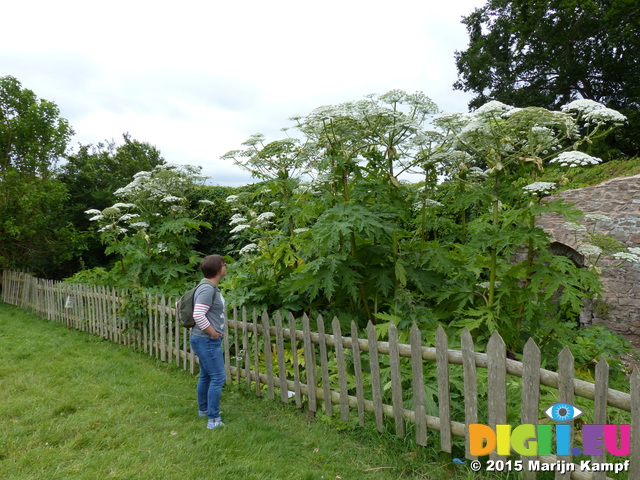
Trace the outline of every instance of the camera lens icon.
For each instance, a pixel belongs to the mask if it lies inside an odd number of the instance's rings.
[[[551,419],[558,422],[568,422],[580,416],[583,412],[578,408],[566,403],[558,403],[549,407],[544,413]]]

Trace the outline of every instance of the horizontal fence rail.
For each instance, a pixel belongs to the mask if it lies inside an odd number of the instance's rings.
[[[397,326],[389,324],[388,341],[379,341],[372,323],[362,333],[352,322],[347,337],[343,333],[343,326],[337,318],[327,323],[332,330],[327,333],[323,317],[315,318],[261,314],[235,309],[225,328],[224,342],[227,383],[243,384],[257,394],[305,408],[311,414],[339,415],[342,421],[357,421],[361,426],[370,419],[382,432],[386,416],[390,419],[398,436],[405,437],[408,425],[412,426],[417,444],[426,446],[430,440],[429,430],[437,431],[441,451],[452,453],[458,436],[463,439],[466,461],[476,460],[469,448],[469,424],[485,423],[495,430],[496,425],[538,424],[540,419],[540,392],[543,387],[557,390],[557,401],[573,404],[577,396],[593,402],[593,423],[606,424],[609,406],[631,413],[631,451],[628,470],[628,479],[640,479],[640,371],[634,369],[630,379],[631,394],[608,388],[609,365],[604,358],[596,365],[596,382],[592,383],[574,378],[574,359],[568,347],[559,354],[557,373],[541,368],[540,350],[531,339],[526,343],[521,362],[508,359],[505,344],[497,331],[491,337],[485,352],[475,352],[473,338],[467,330],[460,337],[460,350],[450,349],[447,336],[442,326],[435,331],[434,347],[423,346],[423,334],[415,324],[410,328],[408,345],[400,343]],[[33,311],[43,317],[143,351],[163,361],[173,363],[194,374],[198,362],[189,345],[189,331],[181,327],[175,318],[175,298],[147,294],[145,321],[135,329],[120,313],[128,292],[99,287],[37,279],[25,273],[3,271],[2,301]],[[528,471],[529,464],[574,465],[572,456],[541,455],[533,457],[522,456],[523,479],[537,479],[538,471]],[[607,479],[606,472],[591,472],[568,468],[566,472],[556,471],[555,479]],[[456,367],[463,383],[464,411],[454,413],[451,399]],[[518,402],[520,412],[519,419],[507,421],[508,402]],[[509,378],[518,378],[520,392],[515,399]],[[505,452],[492,452],[489,458],[495,462],[506,460]],[[486,381],[486,395],[480,395],[477,388]],[[605,462],[603,456],[592,456],[593,463]]]

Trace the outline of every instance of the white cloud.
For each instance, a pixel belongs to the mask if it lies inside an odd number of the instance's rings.
[[[292,114],[304,114],[321,105],[360,99],[368,93],[381,93],[398,88],[411,92],[422,91],[444,110],[465,111],[469,96],[451,89],[456,78],[453,51],[464,49],[468,40],[460,18],[486,2],[479,0],[463,0],[440,4],[402,0],[391,3],[377,0],[328,0],[313,3],[296,0],[246,0],[242,2],[187,0],[180,2],[133,0],[99,3],[74,0],[27,0],[2,6],[4,21],[0,51],[1,75],[12,75],[42,98],[55,102],[76,131],[75,142],[94,143],[108,139],[120,140],[123,133],[155,145],[169,162],[201,164],[214,183],[240,184],[252,181],[247,174],[218,158],[229,150],[236,149],[251,134],[260,132],[275,140]]]

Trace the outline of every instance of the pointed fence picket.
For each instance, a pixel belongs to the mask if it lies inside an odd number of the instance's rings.
[[[640,479],[640,371],[635,367],[630,378],[630,394],[608,388],[610,367],[604,358],[597,363],[594,384],[574,378],[574,359],[567,347],[558,356],[558,373],[541,368],[540,350],[531,339],[525,346],[521,362],[507,358],[505,344],[497,331],[492,334],[485,353],[475,351],[472,336],[465,330],[460,339],[461,350],[450,349],[445,330],[439,326],[434,337],[435,348],[424,346],[424,333],[414,324],[409,331],[409,344],[400,344],[397,326],[389,324],[388,342],[378,340],[376,330],[370,322],[363,332],[351,323],[349,336],[342,336],[343,326],[336,317],[329,323],[332,333],[325,333],[325,320],[319,316],[314,322],[305,314],[299,320],[289,313],[284,319],[278,312],[271,319],[268,314],[235,309],[225,328],[224,343],[227,384],[241,384],[275,400],[277,389],[281,403],[293,402],[313,416],[320,412],[331,416],[335,404],[343,421],[357,420],[360,426],[371,420],[381,432],[388,417],[397,435],[404,437],[410,424],[418,445],[433,443],[429,430],[438,431],[441,451],[453,452],[455,437],[465,438],[458,448],[464,449],[466,461],[476,460],[469,452],[469,426],[484,418],[490,427],[507,423],[507,383],[510,377],[521,377],[520,418],[511,425],[538,424],[541,416],[540,391],[543,386],[558,390],[558,401],[573,403],[576,396],[593,401],[594,423],[606,424],[611,407],[630,412],[631,438],[628,479]],[[189,331],[180,327],[175,318],[175,298],[151,295],[146,298],[147,319],[134,329],[120,313],[128,292],[99,287],[37,279],[25,273],[4,270],[2,277],[2,301],[36,312],[40,316],[139,350],[195,373],[197,360],[189,345]],[[461,367],[464,380],[464,418],[453,420],[451,404],[451,371]],[[525,480],[537,479],[537,472],[527,468],[531,459],[548,465],[572,461],[572,456],[541,455],[536,457],[522,456]],[[556,471],[556,479],[607,479],[606,472]],[[485,369],[487,386],[486,411],[481,411],[478,391],[479,369]],[[390,380],[382,381],[380,364],[389,365]],[[495,461],[505,459],[508,452],[496,451],[489,457]],[[437,405],[432,405],[433,397],[424,395],[427,389],[437,392]],[[426,372],[434,378],[436,385],[426,384]],[[604,456],[592,456],[592,462],[605,462]]]

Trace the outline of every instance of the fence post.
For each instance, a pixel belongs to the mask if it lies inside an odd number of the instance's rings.
[[[257,316],[257,311],[253,308],[252,315],[252,323],[254,343],[254,359],[255,381],[255,386],[256,396],[260,397],[262,394],[261,385],[259,364],[260,358],[260,345],[258,329]]]
[[[448,351],[448,338],[442,326],[438,326],[436,333],[436,349],[437,365],[438,387],[438,395],[440,422],[440,427],[441,449],[445,452],[452,453],[451,425],[450,408],[450,385],[449,374]]]
[[[595,373],[595,388],[596,388],[594,400],[594,424],[603,424],[607,423],[607,404],[609,373],[609,365],[605,359],[602,357],[596,366]],[[602,480],[606,479],[606,472],[595,472],[591,480]],[[606,456],[603,452],[603,455],[591,457],[594,463],[602,463],[606,462]]]
[[[565,403],[574,404],[574,358],[569,348],[565,346],[558,356],[558,384],[559,400]],[[571,448],[573,443],[572,435],[568,439],[569,443],[568,448],[570,452],[566,455],[557,455],[557,459],[560,461],[572,462]],[[556,472],[555,480],[568,480],[570,477],[570,472],[564,473]],[[568,423],[571,427],[571,431],[573,431],[574,421],[569,421]],[[558,435],[558,427],[556,427],[556,435]]]
[[[425,392],[423,366],[422,351],[422,342],[421,333],[416,323],[413,323],[410,332],[411,355],[412,373],[413,405],[416,427],[416,444],[423,446],[427,446],[427,431],[425,401]]]
[[[328,358],[326,344],[326,337],[323,317],[318,314],[317,321],[317,327],[319,342],[321,369],[322,384],[323,390],[325,414],[330,417],[333,413],[331,398],[331,389],[328,371]]]
[[[470,453],[469,439],[470,441],[469,428],[469,424],[476,424],[478,421],[478,412],[477,377],[474,348],[474,343],[468,328],[465,328],[461,336],[461,346],[463,358],[464,388],[465,418],[465,455],[468,460],[474,460],[478,458]]]
[[[405,427],[403,415],[403,402],[401,378],[400,368],[399,345],[397,328],[393,322],[388,327],[389,345],[389,354],[392,389],[392,397],[393,411],[396,433],[397,436],[402,438],[405,434]]]
[[[377,429],[381,432],[383,431],[383,412],[381,391],[380,370],[376,334],[375,328],[369,320],[367,327],[367,337],[369,350],[371,383],[372,389],[373,406],[376,424]]]
[[[299,364],[297,347],[296,328],[295,319],[292,313],[289,313],[289,317],[290,337],[292,353],[292,360],[294,372],[294,388],[296,404],[298,408],[302,408],[302,399]]]
[[[278,371],[280,394],[281,401],[284,403],[289,403],[285,356],[284,347],[284,335],[281,316],[279,312],[276,312],[275,317],[276,339],[276,348],[278,367]]]
[[[503,340],[497,331],[493,331],[487,346],[488,362],[488,424],[495,431],[497,424],[506,424],[507,413],[506,404],[506,346]],[[510,453],[508,452],[501,455],[494,451],[490,456],[492,460],[504,459]]]
[[[540,378],[541,353],[539,348],[530,337],[525,346],[523,353],[523,366],[521,406],[521,418],[523,424],[530,424],[534,425],[538,423],[539,417]],[[528,460],[536,457],[522,456],[524,471],[523,475],[525,480],[535,480],[537,473],[529,470],[529,465]]]
[[[332,323],[332,329],[334,338],[336,358],[337,362],[340,398],[341,420],[344,421],[348,421],[350,417],[349,412],[349,401],[347,381],[346,366],[341,328],[339,319],[334,316]]]
[[[245,307],[242,307],[242,337],[243,359],[245,371],[245,378],[246,388],[249,389],[251,388],[251,359],[250,350],[251,350],[249,342],[248,329],[247,312]]]
[[[352,320],[351,325],[352,351],[354,366],[354,371],[356,379],[356,391],[358,415],[358,419],[359,425],[363,426],[365,422],[364,415],[365,410],[364,403],[364,395],[363,376],[359,341],[357,325]]]
[[[266,311],[263,311],[262,317],[263,337],[263,345],[266,368],[268,395],[269,399],[274,399],[275,395],[274,388],[274,382],[272,356],[272,347],[271,343],[269,319]]]
[[[303,328],[304,349],[306,381],[308,389],[309,409],[310,415],[314,415],[317,410],[317,405],[316,386],[317,388],[316,372],[315,349],[311,340],[310,323],[307,315],[303,314],[302,322]]]

